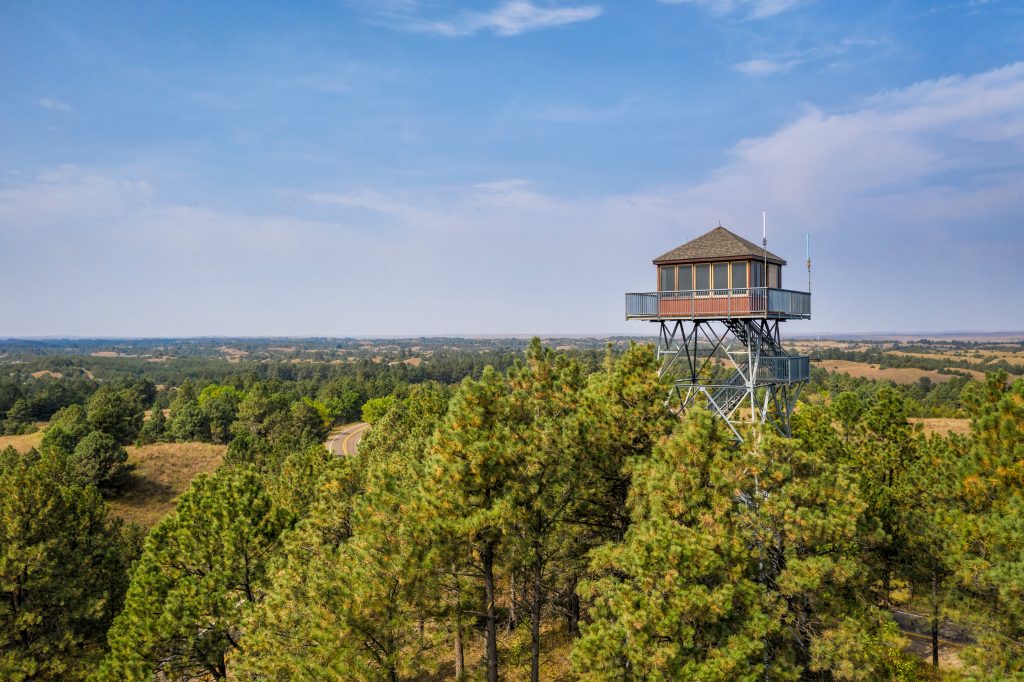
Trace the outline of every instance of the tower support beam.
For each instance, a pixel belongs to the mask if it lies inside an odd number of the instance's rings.
[[[790,419],[802,386],[809,378],[809,358],[789,354],[782,348],[778,320],[753,318],[732,318],[721,320],[693,320],[677,319],[660,321],[658,356],[663,362],[658,375],[672,381],[667,403],[683,412],[694,405],[702,405],[725,422],[738,441],[742,440],[741,425],[745,423],[770,424],[780,435],[791,436]]]

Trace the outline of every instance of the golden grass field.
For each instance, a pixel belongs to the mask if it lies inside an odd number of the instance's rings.
[[[139,447],[128,446],[129,462],[136,465],[127,488],[118,496],[108,501],[111,514],[147,527],[152,527],[172,509],[179,495],[186,490],[194,477],[201,473],[211,472],[219,466],[226,452],[226,446],[206,443],[161,443]]]
[[[130,463],[137,465],[124,492],[108,501],[111,513],[126,520],[136,522],[147,527],[153,526],[172,509],[178,496],[187,489],[192,479],[200,473],[211,472],[219,466],[226,452],[226,446],[206,443],[161,443],[145,446],[130,446],[126,448]],[[0,450],[10,446],[23,453],[40,445],[46,423],[40,423],[36,432],[30,434],[0,436]]]
[[[866,378],[874,380],[889,380],[899,384],[910,384],[918,382],[920,378],[925,377],[936,383],[948,381],[954,376],[931,371],[914,368],[882,368],[876,365],[859,362],[842,360],[824,360],[814,363],[820,367],[829,371],[849,374],[851,377]]]
[[[921,425],[925,433],[930,434],[948,435],[952,433],[966,435],[970,433],[970,419],[964,418],[908,418],[909,422]]]
[[[12,445],[17,451],[24,453],[31,449],[39,446],[43,435],[43,430],[46,426],[45,422],[37,424],[37,431],[29,434],[19,435],[0,435],[0,451]]]

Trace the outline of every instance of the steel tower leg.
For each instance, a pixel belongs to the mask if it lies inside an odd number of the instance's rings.
[[[795,359],[782,349],[778,320],[756,319],[693,320],[660,320],[658,358],[663,361],[658,376],[673,380],[665,403],[682,412],[696,404],[701,404],[725,422],[738,441],[742,441],[741,424],[770,424],[780,435],[791,436],[790,419],[805,376],[793,376],[790,360]]]

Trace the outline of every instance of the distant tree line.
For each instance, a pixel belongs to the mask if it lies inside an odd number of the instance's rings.
[[[801,394],[801,400],[805,402],[823,399],[833,400],[842,393],[854,393],[866,402],[872,402],[877,394],[884,389],[898,392],[905,403],[908,417],[945,417],[964,418],[969,415],[961,394],[964,388],[977,382],[969,377],[954,377],[947,381],[933,382],[927,377],[922,377],[919,381],[909,384],[897,384],[889,380],[854,377],[842,372],[825,370],[812,364],[810,382]]]

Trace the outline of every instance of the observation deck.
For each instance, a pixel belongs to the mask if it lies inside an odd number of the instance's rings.
[[[714,289],[625,293],[625,311],[627,320],[635,319],[656,321],[693,320],[764,319],[774,320],[809,319],[811,311],[810,293],[769,287]]]

